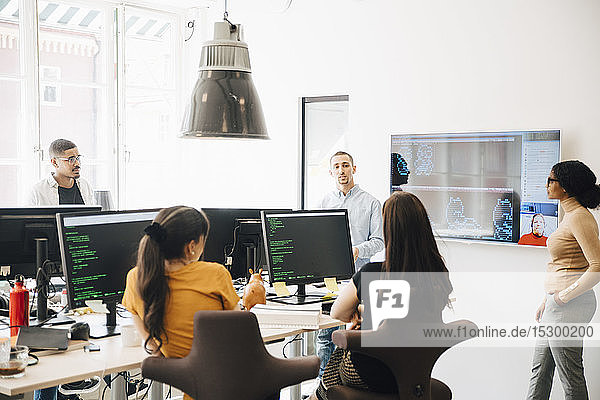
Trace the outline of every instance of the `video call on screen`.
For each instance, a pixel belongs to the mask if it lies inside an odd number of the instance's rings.
[[[558,203],[554,200],[548,200],[545,185],[552,166],[560,160],[560,131],[433,134],[419,135],[391,135],[391,190],[405,190],[418,196],[426,207],[436,234],[443,237],[487,240],[516,243],[533,233],[546,239],[558,226]]]

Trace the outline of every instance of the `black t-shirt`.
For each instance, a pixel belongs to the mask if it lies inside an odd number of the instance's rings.
[[[381,262],[372,262],[365,265],[358,271],[353,275],[352,279],[354,284],[357,289],[357,295],[360,301],[361,297],[361,273],[366,272],[381,272],[383,266]]]
[[[59,186],[58,190],[59,196],[59,204],[67,204],[65,205],[72,204],[85,204],[80,191],[78,184],[74,181],[72,188],[66,188]]]
[[[352,280],[354,284],[357,289],[357,296],[359,301],[363,301],[361,289],[362,273],[374,273],[381,272],[383,266],[381,262],[373,262],[365,265],[358,271],[353,275]],[[371,324],[370,308],[368,300],[364,305],[365,307],[361,329],[366,330],[372,329]],[[368,291],[366,294],[368,298]]]
[[[441,321],[441,311],[445,306],[447,299],[447,292],[430,288],[417,280],[418,275],[407,274],[404,279],[408,280],[411,286],[411,312],[418,314],[410,319],[414,320]],[[370,388],[378,392],[391,393],[397,392],[397,388],[393,374],[386,365],[378,360],[356,352],[351,352],[351,359],[357,371]],[[382,262],[366,264],[352,276],[352,280],[356,288],[359,301],[363,301],[361,287],[362,273],[376,273],[372,276],[366,277],[365,283],[366,285],[375,279],[385,279],[384,275],[376,274],[382,272]],[[363,319],[360,329],[367,330],[372,329],[371,324],[369,293],[366,288]],[[419,303],[423,305],[418,307]],[[411,359],[406,361],[410,363]]]
[[[397,387],[394,376],[390,370],[383,362],[360,353],[355,352],[351,352],[350,357],[358,373],[369,388],[381,393],[397,393]],[[358,299],[361,300],[361,274],[365,272],[371,272],[376,273],[382,271],[382,263],[379,262],[375,263],[369,263],[365,265],[353,275],[352,280],[357,290]],[[370,325],[369,304],[365,304],[365,314],[363,314],[363,323],[360,329],[367,330],[371,329]]]

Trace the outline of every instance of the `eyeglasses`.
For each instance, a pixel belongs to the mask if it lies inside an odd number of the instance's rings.
[[[559,180],[554,178],[548,177],[547,180],[547,185],[545,186],[549,186],[551,182],[559,182]]]
[[[59,157],[54,157],[57,159],[69,162],[72,166],[73,165],[77,162],[81,162],[81,159],[82,155],[77,155],[79,156],[71,156],[67,158]]]

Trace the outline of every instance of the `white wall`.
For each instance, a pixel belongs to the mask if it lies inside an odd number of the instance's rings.
[[[298,102],[299,96],[350,94],[350,147],[360,172],[356,181],[382,201],[389,195],[389,137],[390,133],[415,132],[559,128],[563,135],[563,159],[580,158],[600,174],[599,140],[600,118],[600,2],[593,0],[501,0],[421,0],[417,1],[381,0],[296,0],[285,13],[276,12],[283,2],[230,0],[230,20],[244,24],[252,63],[254,80],[261,97],[272,141],[268,144],[251,144],[244,151],[200,141],[189,144],[183,152],[186,165],[198,172],[199,189],[190,190],[186,196],[200,199],[202,191],[221,192],[231,204],[231,197],[242,192],[248,205],[296,205]],[[435,375],[450,383],[457,399],[514,399],[526,397],[532,349],[453,349],[436,364]],[[521,266],[529,271],[544,271],[547,254],[545,250],[510,246],[448,242],[442,248],[451,270],[505,271],[509,267]],[[515,319],[531,318],[543,293],[537,286],[529,290],[521,285],[501,287],[491,284],[486,289],[515,309]],[[591,398],[600,398],[600,352],[597,348],[587,348],[584,356]],[[469,309],[475,322],[485,316],[486,304]],[[218,150],[223,159],[210,156]],[[217,176],[207,181],[208,171]],[[220,18],[220,6],[213,18]]]

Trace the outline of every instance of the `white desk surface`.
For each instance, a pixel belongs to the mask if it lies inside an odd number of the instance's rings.
[[[91,340],[101,347],[101,351],[88,353],[82,349],[78,349],[50,355],[40,356],[38,364],[26,368],[24,377],[18,378],[0,378],[0,393],[9,396],[30,392],[34,390],[83,379],[96,375],[101,377],[107,374],[133,369],[140,367],[142,362],[148,355],[141,346],[135,347],[122,347],[120,335],[107,338]],[[265,342],[277,340],[296,335],[305,332],[311,331],[311,329],[295,328],[297,329],[269,328],[260,330]],[[323,314],[319,325],[321,329],[342,325],[343,323]]]

